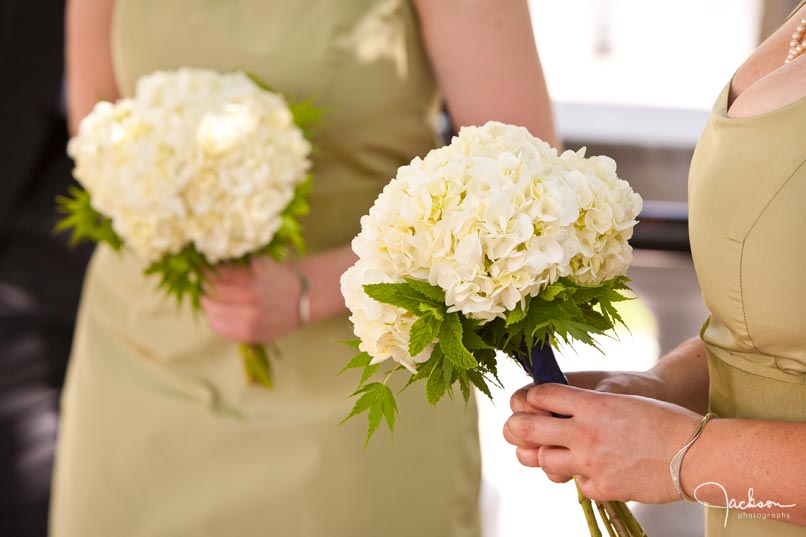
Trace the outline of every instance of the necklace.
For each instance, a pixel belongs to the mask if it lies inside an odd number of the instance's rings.
[[[804,17],[794,31],[789,45],[789,53],[785,61],[785,65],[789,63],[806,52],[806,45],[804,42],[804,32],[806,32],[806,17]]]

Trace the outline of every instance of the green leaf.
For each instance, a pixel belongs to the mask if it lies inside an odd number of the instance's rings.
[[[104,243],[110,246],[113,250],[118,251],[122,248],[123,242],[112,227],[112,221],[95,210],[91,202],[91,195],[86,191],[78,187],[72,186],[68,188],[68,196],[57,196],[56,201],[56,211],[66,216],[57,222],[54,228],[55,234],[70,230],[69,246],[74,247],[83,242]]]
[[[369,366],[372,359],[372,356],[365,352],[361,352],[353,357],[349,363],[338,373],[341,374],[350,369],[359,368]]]
[[[444,379],[442,367],[436,366],[431,371],[431,372],[426,383],[426,396],[427,400],[431,405],[435,405],[444,395],[448,386]]]
[[[261,89],[268,92],[273,93],[279,93],[276,89],[271,86],[264,80],[260,76],[253,72],[247,71],[242,72],[257,86]]]
[[[422,281],[408,278],[404,279],[413,290],[437,303],[444,304],[446,299],[445,297],[445,293],[441,288]]]
[[[364,285],[363,289],[369,297],[379,302],[402,308],[412,313],[420,314],[419,306],[426,298],[412,289],[409,284],[405,283],[390,283],[368,284]]]
[[[444,320],[444,316],[446,311],[446,307],[439,307],[426,303],[421,303],[418,307],[418,315],[429,315],[435,318],[440,321]]]
[[[384,418],[390,431],[394,435],[394,427],[398,411],[394,395],[390,388],[382,383],[376,382],[360,387],[352,396],[361,395],[354,405],[349,415],[342,420],[341,425],[350,419],[364,412],[368,412],[368,432],[364,447],[366,448],[371,438]]]
[[[481,334],[480,322],[474,319],[470,319],[460,314],[460,316],[462,327],[462,340],[465,347],[471,352],[486,349],[492,349],[493,347],[487,342],[483,338]]]
[[[158,287],[176,299],[177,303],[182,304],[187,297],[193,309],[198,312],[201,307],[200,300],[204,293],[204,285],[207,280],[206,272],[214,270],[213,266],[191,244],[178,253],[172,254],[167,254],[147,267],[145,271],[145,275],[157,275],[160,280]]]
[[[389,429],[394,438],[394,429],[397,413],[398,415],[398,410],[393,392],[389,387],[384,385],[385,390],[383,390],[381,395],[382,401],[382,411]]]
[[[458,313],[453,312],[446,315],[445,319],[442,323],[439,335],[439,345],[448,361],[463,369],[470,369],[478,366],[478,363],[471,353],[463,344],[463,333],[461,321]]]
[[[347,340],[339,340],[338,342],[346,345],[358,351],[360,346],[361,341],[358,337],[353,339]]]
[[[439,334],[442,322],[429,314],[418,319],[411,327],[410,332],[409,354],[413,357],[421,353]]]
[[[522,308],[518,306],[517,308],[508,312],[506,320],[506,326],[508,327],[521,322],[526,318],[528,311],[528,306]]]
[[[400,390],[401,392],[417,381],[428,378],[433,372],[435,367],[440,363],[443,358],[442,352],[437,345],[432,353],[430,358],[426,362],[419,364],[416,369],[416,373],[412,375],[402,389]]]
[[[326,111],[322,108],[316,106],[312,100],[305,100],[288,104],[292,115],[294,124],[302,130],[305,137],[310,141],[315,131],[315,127]]]
[[[460,387],[461,393],[466,404],[467,404],[470,398],[470,385],[468,377],[467,372],[463,370],[459,370],[458,380]]]
[[[362,384],[368,380],[377,373],[381,366],[381,364],[369,364],[365,366],[365,367],[360,380],[360,384]]]
[[[563,284],[562,280],[561,280],[549,285],[542,290],[541,290],[539,295],[541,299],[547,302],[551,302],[559,295],[566,290],[566,286]]]
[[[487,383],[483,376],[477,371],[473,370],[469,370],[467,373],[468,379],[484,394],[491,400],[493,399],[491,392]]]

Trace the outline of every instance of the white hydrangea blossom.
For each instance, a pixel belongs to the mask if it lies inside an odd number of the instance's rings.
[[[73,175],[91,195],[94,208],[112,220],[113,228],[127,246],[149,263],[169,253],[175,253],[191,243],[211,262],[240,257],[268,244],[280,225],[280,216],[309,170],[311,147],[295,124],[286,101],[279,95],[261,89],[246,75],[239,72],[223,74],[208,70],[183,68],[177,71],[154,73],[139,79],[134,97],[113,104],[101,101],[81,123],[78,134],[69,143],[68,152],[77,164]]]
[[[354,324],[355,334],[361,341],[360,350],[369,354],[373,357],[372,363],[379,363],[391,357],[414,373],[417,364],[426,361],[434,348],[434,344],[429,345],[425,350],[415,357],[411,357],[408,352],[410,329],[417,319],[415,315],[401,308],[378,302],[370,298],[363,290],[363,285],[378,283],[396,283],[403,280],[393,278],[383,271],[376,268],[366,261],[359,261],[341,277],[341,290],[347,306],[352,311],[351,320]]]
[[[377,303],[362,292],[361,284],[382,282],[398,282],[407,277],[426,281],[445,290],[448,309],[485,322],[501,318],[562,276],[583,285],[593,285],[625,273],[633,255],[628,241],[642,206],[641,198],[617,175],[615,161],[604,156],[585,158],[584,151],[561,154],[523,128],[491,121],[482,127],[464,127],[449,146],[439,148],[399,169],[397,177],[388,184],[362,222],[362,230],[352,243],[360,262],[343,276],[342,284],[357,336],[361,339],[361,349],[380,361],[391,358],[410,368],[419,359],[408,356],[408,329],[416,318],[398,308]]]

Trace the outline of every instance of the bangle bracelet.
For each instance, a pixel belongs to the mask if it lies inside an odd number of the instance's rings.
[[[696,499],[690,497],[684,492],[680,483],[680,474],[683,458],[688,450],[701,435],[707,423],[713,418],[718,418],[717,414],[709,411],[703,418],[698,429],[694,435],[676,454],[672,459],[670,463],[670,469],[671,477],[677,492],[683,500],[694,503],[698,503]]]
[[[311,318],[310,284],[308,279],[302,271],[296,265],[289,265],[295,273],[300,284],[301,291],[298,304],[299,320],[299,325],[304,326],[310,324]]]

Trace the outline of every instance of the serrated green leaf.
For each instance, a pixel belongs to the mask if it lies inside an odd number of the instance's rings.
[[[380,383],[374,383],[369,385],[364,386],[355,392],[352,396],[363,394],[355,403],[352,410],[349,415],[344,418],[340,423],[341,425],[353,417],[369,409],[375,399],[374,388],[375,385]]]
[[[393,437],[394,437],[394,428],[398,411],[394,394],[388,386],[384,386],[385,390],[384,389],[381,396],[382,400],[382,410],[388,427]]]
[[[368,412],[368,433],[365,442],[365,449],[380,423],[384,418],[391,433],[394,434],[394,429],[397,411],[397,407],[394,396],[390,388],[382,383],[376,382],[360,387],[353,395],[361,395],[354,405],[352,410],[349,415],[342,420],[341,424],[354,417],[364,412]]]
[[[408,278],[404,279],[416,293],[417,292],[431,300],[444,305],[446,300],[445,293],[441,288],[422,281]]]
[[[338,342],[346,345],[358,351],[360,346],[361,341],[358,337],[353,339],[347,340],[339,340]]]
[[[552,302],[555,298],[566,290],[566,286],[563,284],[562,280],[561,280],[547,286],[541,290],[539,295],[541,299],[547,302]]]
[[[460,387],[461,393],[466,404],[467,404],[470,398],[470,385],[466,370],[459,370],[458,380]]]
[[[422,296],[412,290],[407,283],[381,283],[377,284],[367,284],[363,286],[365,293],[371,298],[379,302],[402,308],[412,313],[419,314],[419,306],[422,302]]]
[[[113,229],[111,220],[94,209],[91,202],[91,196],[87,191],[71,185],[68,189],[68,195],[56,197],[56,212],[66,215],[54,225],[54,233],[70,232],[69,246],[74,247],[83,242],[104,243],[110,246],[113,250],[118,251],[122,248],[123,242]]]
[[[528,308],[515,307],[517,308],[507,313],[506,326],[508,327],[521,322],[526,318],[528,312]]]
[[[412,326],[410,330],[410,334],[409,353],[412,357],[416,356],[426,349],[427,346],[435,340],[440,331],[442,322],[429,314],[418,319]]]
[[[441,321],[444,319],[446,308],[444,307],[439,307],[426,303],[421,303],[418,307],[418,315],[429,315]]]
[[[431,371],[426,384],[426,396],[427,400],[431,405],[435,405],[444,395],[447,389],[447,384],[445,383],[443,374],[442,367],[434,367]]]
[[[370,405],[368,415],[368,432],[364,446],[366,448],[372,436],[380,424],[383,414],[383,403],[379,394],[373,392],[374,397]]]
[[[338,373],[341,374],[348,370],[356,368],[365,367],[369,365],[372,359],[372,356],[365,352],[361,352],[353,357],[349,363]]]
[[[472,384],[476,386],[479,390],[491,400],[493,400],[492,394],[486,381],[482,375],[477,371],[473,370],[469,370],[467,373],[468,378]]]
[[[415,374],[411,376],[405,385],[400,391],[403,391],[415,382],[423,379],[427,379],[432,373],[435,367],[440,363],[443,358],[442,351],[436,346],[429,359],[425,362],[417,365]]]
[[[463,333],[461,321],[458,313],[453,312],[446,315],[445,319],[442,323],[439,335],[439,345],[446,358],[446,360],[463,369],[470,369],[478,366],[478,363],[471,353],[463,344]]]
[[[468,318],[460,314],[460,318],[462,326],[462,340],[465,347],[475,355],[475,351],[485,349],[493,349],[492,342],[487,342],[482,336],[482,329],[478,320]]]
[[[213,271],[212,265],[191,244],[179,252],[172,254],[167,254],[147,267],[145,271],[145,275],[156,275],[159,279],[158,287],[166,292],[169,296],[173,296],[180,306],[187,297],[194,311],[199,311],[201,307],[200,300],[204,293],[204,285],[207,280],[206,272]]]
[[[375,375],[380,368],[382,364],[369,364],[366,365],[361,377],[360,382],[362,384]]]

